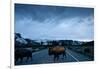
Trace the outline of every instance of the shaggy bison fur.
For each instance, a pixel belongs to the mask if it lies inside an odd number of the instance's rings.
[[[63,58],[66,57],[66,52],[64,47],[60,46],[55,46],[57,47],[49,47],[48,52],[49,55],[54,55],[54,61],[59,59],[59,55],[63,55]]]
[[[30,48],[16,48],[15,51],[15,60],[16,62],[19,58],[21,62],[25,56],[26,58],[27,56],[27,61],[30,57],[32,60],[32,49]]]

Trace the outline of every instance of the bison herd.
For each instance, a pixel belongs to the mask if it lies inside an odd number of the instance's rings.
[[[30,60],[28,59],[32,60],[32,48],[15,48],[15,62],[19,60],[19,58],[21,63],[26,56],[26,61]],[[64,47],[60,46],[56,46],[54,47],[49,47],[48,50],[48,54],[49,56],[53,55],[55,57],[53,59],[54,61],[59,59],[59,56],[62,55],[64,59],[66,56],[66,52]]]

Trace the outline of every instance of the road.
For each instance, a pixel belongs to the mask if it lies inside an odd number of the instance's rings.
[[[53,61],[53,56],[49,56],[48,54],[48,50],[46,48],[45,50],[37,51],[39,52],[32,53],[32,60],[28,60],[27,62],[25,57],[21,63],[20,60],[20,59],[17,61],[15,65],[24,65],[35,64],[39,64],[52,63],[56,63],[69,62],[73,62],[86,61],[92,61],[93,59],[89,57],[84,55],[70,50],[71,49],[66,49],[66,58],[63,59],[62,55],[60,55],[60,57],[58,61]]]

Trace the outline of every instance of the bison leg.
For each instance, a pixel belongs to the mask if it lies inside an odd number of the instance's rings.
[[[32,62],[32,55],[30,58]]]
[[[58,60],[59,59],[59,55],[57,54],[55,54],[54,57],[54,61]]]
[[[23,60],[23,57],[20,57],[20,62],[24,61]]]
[[[29,57],[26,57],[26,62],[28,62]]]
[[[63,58],[66,58],[66,52],[63,53]]]
[[[57,61],[59,59],[59,55],[57,55]]]
[[[54,54],[54,62],[56,57]]]
[[[15,56],[15,62],[19,61],[18,60],[17,56],[16,58]]]
[[[28,56],[30,57],[27,57],[27,62],[28,60],[32,61],[32,56]]]
[[[32,60],[32,54],[29,55],[30,60]]]
[[[54,62],[56,60],[57,56],[58,55],[54,55]]]

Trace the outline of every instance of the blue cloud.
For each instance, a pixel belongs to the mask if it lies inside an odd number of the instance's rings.
[[[80,40],[93,40],[94,36],[94,9],[92,8],[87,8],[75,7],[71,7],[55,6],[39,5],[20,4],[15,4],[15,32],[18,32],[22,34],[25,38],[38,39],[57,39],[57,40],[61,39],[65,39]]]

